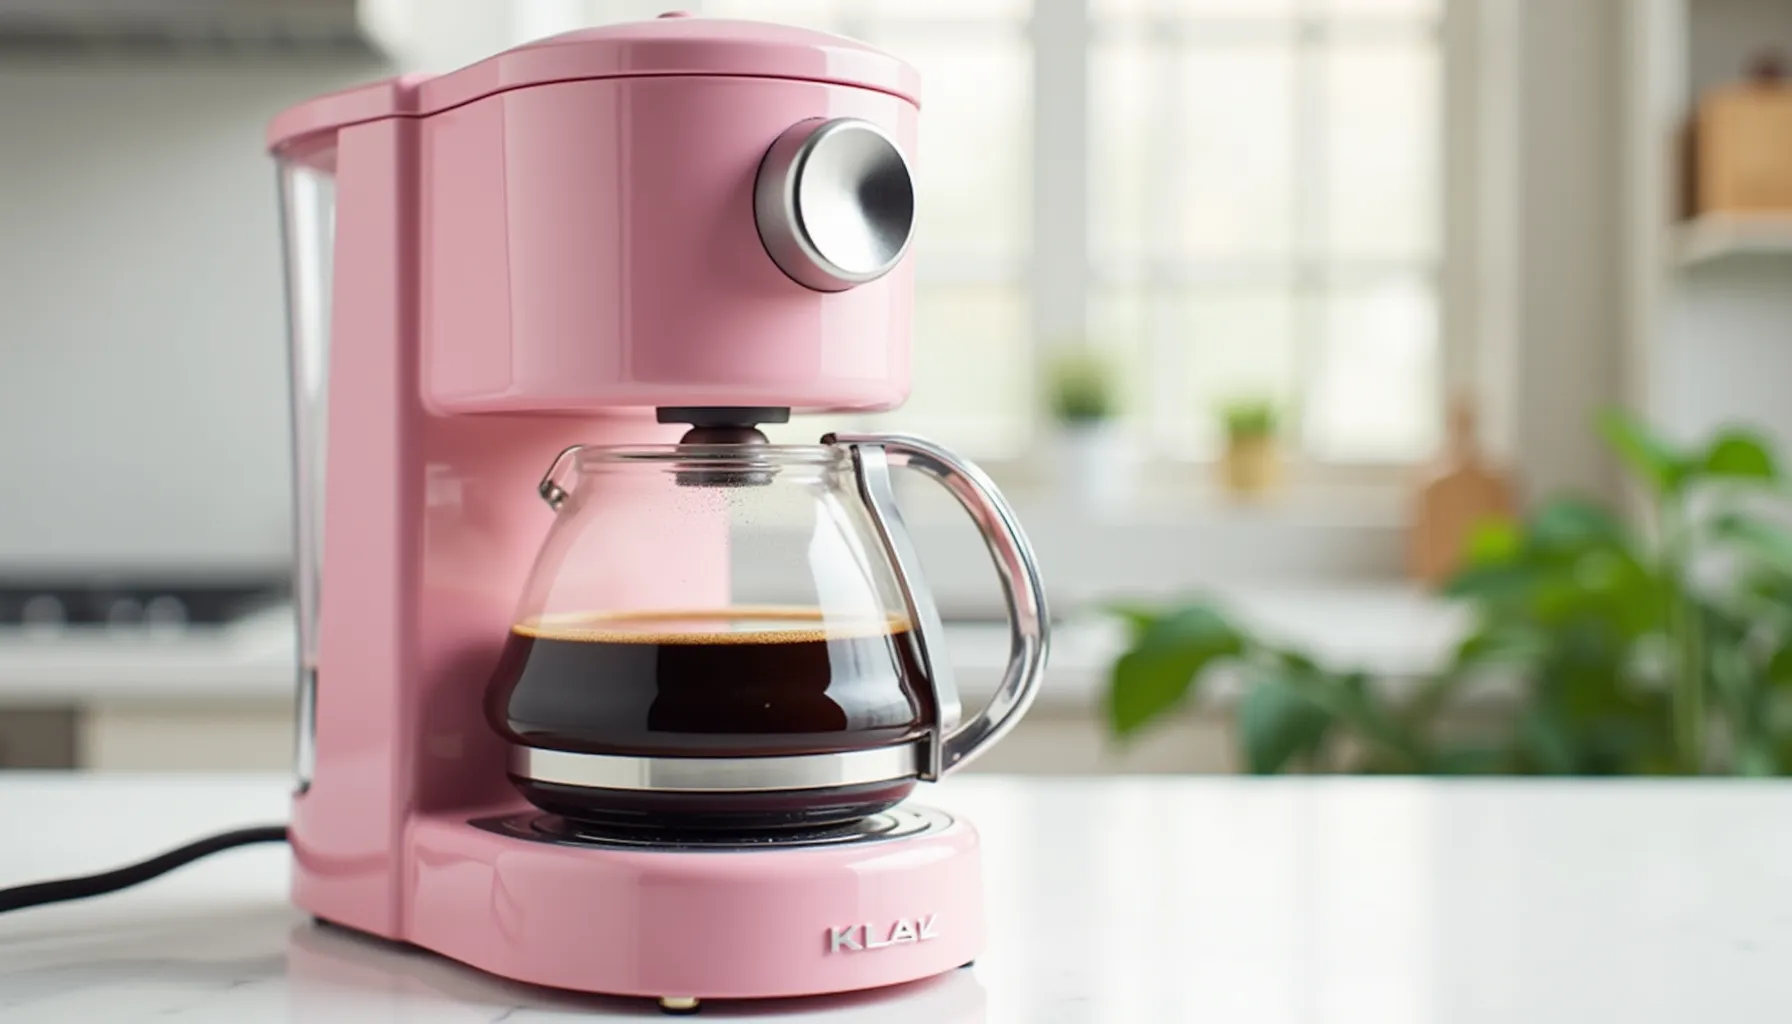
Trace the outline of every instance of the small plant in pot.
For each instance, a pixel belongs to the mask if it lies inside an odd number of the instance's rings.
[[[1241,498],[1258,498],[1273,491],[1281,482],[1282,462],[1279,441],[1281,414],[1276,403],[1266,397],[1234,400],[1223,407],[1222,413],[1226,442],[1221,464],[1221,478],[1228,492]]]
[[[1133,487],[1132,453],[1118,418],[1116,376],[1109,362],[1085,348],[1059,356],[1049,366],[1047,398],[1057,428],[1058,484],[1067,499],[1079,511],[1100,514],[1114,513],[1131,502]]]

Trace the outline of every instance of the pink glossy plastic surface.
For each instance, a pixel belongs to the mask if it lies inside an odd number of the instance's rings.
[[[417,653],[410,639],[418,587],[414,549],[405,536],[421,533],[420,482],[404,471],[415,459],[416,425],[403,398],[413,318],[407,307],[414,292],[414,263],[403,256],[413,245],[399,199],[415,169],[415,122],[389,119],[340,132],[337,150],[337,252],[334,270],[324,560],[319,629],[319,689],[316,766],[311,790],[295,800],[290,832],[295,858],[294,894],[301,907],[392,938],[399,930],[400,836],[412,804],[410,764],[418,731],[403,683]]]
[[[624,23],[574,31],[529,43],[426,83],[420,88],[420,105],[425,114],[438,112],[491,94],[525,86],[582,79],[690,75],[796,79],[876,90],[918,103],[920,78],[911,66],[882,51],[844,37],[816,31],[761,22],[683,16]]]
[[[404,938],[482,969],[514,979],[562,988],[640,996],[769,997],[839,992],[897,984],[958,968],[979,954],[984,939],[977,835],[962,821],[936,834],[878,843],[769,852],[676,852],[576,848],[508,837],[468,827],[463,818],[428,816],[413,824],[415,863]],[[865,949],[834,949],[830,929],[853,928],[848,938]],[[885,945],[906,921],[915,938]]]
[[[319,96],[289,108],[275,116],[266,132],[269,149],[280,149],[309,136],[379,119],[417,114],[417,87],[431,76],[421,73],[412,73],[356,86]]]
[[[553,519],[534,487],[556,452],[570,443],[671,442],[679,431],[636,416],[447,419],[426,414],[417,392],[416,244],[414,202],[419,121],[392,119],[359,125],[339,133],[324,553],[319,628],[316,764],[311,787],[295,800],[292,824],[296,901],[315,914],[388,937],[401,938],[406,821],[425,810],[486,804],[511,797],[500,742],[483,721],[481,700],[533,558]],[[670,567],[691,586],[711,579],[718,602],[727,592],[726,543],[719,528],[715,537],[691,536],[684,567],[642,566],[615,576],[615,585],[649,587]],[[656,529],[654,507],[617,509],[624,529]]]
[[[516,805],[499,741],[482,717],[482,697],[532,560],[553,520],[534,487],[556,452],[566,445],[671,442],[682,428],[653,424],[646,406],[729,404],[883,408],[907,395],[910,267],[846,293],[826,295],[790,283],[762,251],[752,220],[751,185],[760,155],[788,125],[808,117],[864,116],[913,148],[912,71],[850,45],[710,24],[618,45],[611,29],[559,38],[437,80],[400,79],[312,101],[277,117],[269,136],[284,156],[337,175],[314,775],[293,806],[294,901],[309,913],[365,932],[419,944],[508,977],[575,989],[651,995],[774,996],[878,987],[954,969],[983,941],[975,833],[964,823],[936,835],[856,848],[733,854],[603,853],[502,837],[469,825],[472,816]],[[728,552],[720,522],[713,536],[688,526],[674,566],[662,556],[612,568],[633,605],[678,579],[677,601],[722,604],[729,593]],[[933,914],[938,937],[859,953],[830,953],[824,930],[856,923],[883,930]],[[607,528],[643,533],[664,527],[658,504],[614,495]]]
[[[632,1006],[609,1000],[593,1000],[572,992],[550,990],[520,991],[519,987],[445,957],[418,956],[406,948],[372,942],[353,932],[301,923],[291,928],[286,947],[286,973],[294,983],[286,990],[289,1021],[344,1022],[347,992],[354,993],[358,1002],[374,1001],[376,1020],[421,1021],[442,1019],[445,999],[471,1007],[490,1007],[477,1021],[511,1011],[514,1020],[547,1019],[560,1021],[629,1019],[652,1020],[658,1016],[646,1002]],[[952,970],[915,982],[848,993],[768,1001],[751,1006],[709,1004],[698,1019],[800,1020],[806,1024],[985,1024],[988,998],[974,970]]]
[[[694,17],[667,17],[574,31],[525,44],[443,76],[410,75],[357,87],[307,101],[280,114],[269,127],[268,146],[279,149],[302,136],[383,117],[430,116],[492,95],[526,87],[577,80],[669,76],[717,76],[792,79],[877,90],[916,104],[919,100],[919,76],[911,66],[879,50],[842,36],[768,23]]]
[[[792,124],[809,118],[852,116],[878,123],[912,154],[916,132],[916,108],[884,93],[777,79],[674,77],[570,82],[511,92],[422,120],[424,400],[438,413],[594,410],[615,406],[718,405],[851,409],[890,409],[908,396],[912,259],[877,281],[838,293],[817,293],[789,279],[765,253],[752,214],[755,173],[769,143]]]

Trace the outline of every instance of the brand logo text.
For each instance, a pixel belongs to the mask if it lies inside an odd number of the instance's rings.
[[[939,937],[937,915],[930,914],[923,917],[897,920],[886,927],[869,922],[830,928],[828,932],[829,953],[838,953],[874,951],[902,944],[911,944]]]

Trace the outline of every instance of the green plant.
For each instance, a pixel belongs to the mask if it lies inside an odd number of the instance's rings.
[[[1255,636],[1206,603],[1113,609],[1131,624],[1131,644],[1112,668],[1107,706],[1113,733],[1125,737],[1178,708],[1223,666],[1236,671],[1244,684],[1235,724],[1246,767],[1262,774],[1294,769],[1447,774],[1778,774],[1792,772],[1792,534],[1774,518],[1782,492],[1779,468],[1768,446],[1751,431],[1729,429],[1698,450],[1677,447],[1628,416],[1612,412],[1601,419],[1600,430],[1648,498],[1645,529],[1635,531],[1596,505],[1566,497],[1549,502],[1521,521],[1483,523],[1469,542],[1466,567],[1444,589],[1467,606],[1475,624],[1444,670],[1406,686],[1373,685],[1367,673],[1329,670],[1300,652]],[[1515,699],[1476,727],[1445,727],[1444,716],[1465,692],[1494,679],[1515,687]]]
[[[1049,365],[1048,395],[1051,412],[1059,422],[1071,425],[1087,424],[1105,421],[1114,417],[1117,411],[1116,385],[1110,364],[1092,351],[1078,351],[1060,356]]]
[[[1266,398],[1235,399],[1222,407],[1222,417],[1226,434],[1229,439],[1237,440],[1270,438],[1278,433],[1280,422],[1280,412],[1276,403]]]

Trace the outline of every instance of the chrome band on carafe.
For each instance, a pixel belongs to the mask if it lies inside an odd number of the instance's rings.
[[[698,792],[713,793],[824,789],[916,778],[924,749],[920,740],[890,745],[828,753],[751,757],[641,756],[571,752],[511,744],[508,769],[513,776],[537,782],[585,788],[661,792]]]

